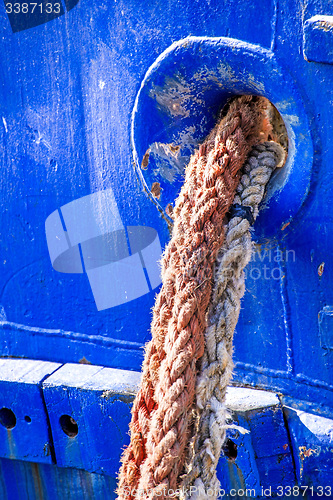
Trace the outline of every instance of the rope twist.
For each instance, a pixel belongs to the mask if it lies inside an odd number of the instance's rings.
[[[124,452],[119,476],[118,497],[131,499],[138,495],[148,499],[168,498],[168,490],[176,490],[178,481],[185,464],[188,443],[193,433],[193,410],[196,394],[203,400],[200,391],[196,385],[197,361],[204,355],[205,347],[204,333],[214,277],[214,264],[219,250],[223,244],[226,215],[233,201],[240,175],[240,171],[251,148],[260,140],[265,138],[269,130],[265,117],[266,99],[258,97],[244,96],[231,102],[227,113],[192,157],[186,169],[184,184],[175,205],[173,234],[162,258],[162,287],[155,303],[151,328],[152,339],[146,347],[141,386],[134,402],[130,427],[131,442]],[[225,363],[225,353],[217,349],[216,361]],[[209,346],[205,350],[210,353]]]
[[[213,290],[205,334],[205,350],[200,362],[199,373],[196,385],[196,404],[194,415],[195,422],[192,441],[187,453],[186,474],[183,478],[182,491],[192,486],[193,493],[190,499],[214,499],[213,491],[218,492],[221,486],[216,476],[216,468],[224,441],[227,427],[227,411],[224,404],[226,389],[231,379],[233,368],[232,353],[233,335],[240,311],[240,302],[245,290],[245,280],[244,269],[250,260],[253,248],[251,238],[249,219],[236,216],[230,219],[226,229],[225,241],[217,256]],[[283,148],[275,142],[266,142],[256,145],[253,149],[244,167],[244,172],[237,187],[234,203],[244,207],[250,207],[254,221],[259,213],[259,205],[263,199],[266,186],[274,169],[283,165],[285,154]]]

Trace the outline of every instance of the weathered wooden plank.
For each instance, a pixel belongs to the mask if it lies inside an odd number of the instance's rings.
[[[130,409],[140,378],[140,374],[135,372],[85,365],[66,364],[43,383],[43,392],[50,420],[57,463],[59,466],[80,468],[90,471],[109,474],[114,477],[118,471],[120,455],[123,447],[128,441],[128,427],[130,419]]]
[[[0,456],[15,459],[27,460],[35,462],[52,463],[52,443],[45,404],[42,395],[41,386],[43,379],[58,369],[62,365],[55,363],[30,360],[8,359],[1,359],[0,365]]]

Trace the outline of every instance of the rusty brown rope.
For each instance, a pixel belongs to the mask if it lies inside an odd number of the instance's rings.
[[[179,475],[184,465],[185,451],[191,432],[191,412],[195,399],[196,365],[204,350],[204,333],[206,325],[206,315],[211,295],[213,268],[217,253],[223,242],[224,234],[225,216],[232,202],[239,179],[239,173],[248,153],[255,143],[265,139],[268,126],[265,117],[266,100],[260,97],[242,96],[232,101],[226,114],[191,159],[186,169],[185,181],[175,205],[173,234],[162,259],[162,287],[155,304],[151,329],[152,337],[146,349],[141,386],[133,405],[131,427],[131,441],[123,455],[119,477],[118,494],[120,499],[137,497],[153,499],[169,497],[169,490],[176,490]]]

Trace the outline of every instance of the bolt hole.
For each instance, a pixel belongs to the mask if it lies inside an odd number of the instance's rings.
[[[67,415],[62,415],[59,420],[60,425],[63,431],[67,436],[71,437],[75,437],[78,433],[78,426],[76,422],[71,416]]]
[[[7,429],[12,429],[15,427],[16,423],[16,417],[13,411],[7,408],[3,407],[0,411],[0,424],[6,428]]]
[[[232,441],[231,439],[227,439],[223,447],[224,455],[226,456],[228,460],[233,462],[236,460],[237,456],[237,444]]]
[[[30,423],[31,423],[31,417],[26,415],[24,418],[25,422]]]

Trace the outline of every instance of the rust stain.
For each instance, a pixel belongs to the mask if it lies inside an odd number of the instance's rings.
[[[307,449],[306,446],[300,446],[299,449],[299,455],[301,463],[300,466],[300,476],[302,479],[304,466],[303,465],[305,458],[307,458],[314,454],[314,455],[319,456],[321,450],[320,449],[310,449],[312,448]]]
[[[101,397],[105,399],[106,400],[107,400],[115,394],[110,390],[104,390],[102,394],[101,393]]]
[[[288,457],[288,454],[281,454],[279,455],[278,455],[277,459],[277,463],[279,464],[286,458],[284,457]]]
[[[46,457],[51,455],[51,453],[49,443],[45,443],[43,449],[43,453],[45,457],[46,455]]]
[[[93,364],[84,357],[82,357],[79,361],[80,364],[92,365],[90,364]]]
[[[144,156],[143,157],[141,164],[141,169],[146,170],[148,167],[150,151],[150,147],[146,152]]]
[[[323,262],[319,265],[318,270],[318,276],[321,277],[323,275],[325,263]]]
[[[160,183],[158,182],[154,182],[151,188],[151,192],[154,197],[158,199],[160,198],[161,190]]]
[[[317,456],[319,455],[320,451],[317,449],[310,449],[312,448],[307,449],[306,446],[300,446],[299,449],[300,458],[302,461],[306,458],[309,457],[314,454]]]
[[[36,494],[36,498],[38,498],[38,500],[43,500],[45,497],[43,490],[42,480],[41,479],[39,471],[38,464],[36,463],[31,463],[32,473],[34,485],[35,492]]]
[[[177,153],[180,149],[180,145],[175,146],[173,145],[169,145],[169,147],[172,153]]]
[[[284,444],[283,447],[284,450],[286,451],[288,448],[288,444]]]
[[[333,26],[332,22],[323,20],[321,21],[319,21],[319,23],[317,25],[319,29],[325,31],[325,32],[329,32],[333,31]]]
[[[173,219],[173,206],[170,202],[166,207],[166,209],[165,210],[167,215],[172,219]]]
[[[6,429],[7,431],[7,436],[9,451],[9,457],[12,459],[18,458],[16,456],[16,449],[15,442],[13,438],[12,431],[11,429]]]
[[[290,221],[286,223],[281,227],[281,229],[282,231],[286,229],[285,228],[289,225],[291,221]]]

